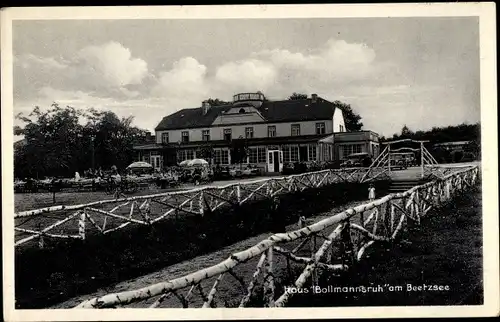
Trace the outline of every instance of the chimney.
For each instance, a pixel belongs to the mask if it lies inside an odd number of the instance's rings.
[[[317,94],[313,94],[312,93],[311,98],[312,103],[316,103],[317,102],[317,98],[318,98]]]
[[[202,108],[202,114],[205,115],[207,114],[210,107],[210,105],[208,101],[204,101],[203,100],[202,105],[201,110]]]

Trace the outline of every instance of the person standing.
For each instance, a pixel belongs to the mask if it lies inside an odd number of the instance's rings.
[[[112,181],[115,191],[115,198],[118,198],[120,194],[121,177],[115,165],[113,165],[111,169],[112,171],[111,177]]]
[[[369,187],[368,192],[369,190],[368,198],[370,202],[375,200],[375,188],[373,184],[370,184]]]

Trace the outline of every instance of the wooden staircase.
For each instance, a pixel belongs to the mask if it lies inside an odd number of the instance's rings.
[[[404,179],[406,180],[401,180],[391,181],[391,183],[389,187],[389,193],[397,193],[406,191],[414,187],[415,186],[421,185],[427,182],[427,180],[415,179]]]

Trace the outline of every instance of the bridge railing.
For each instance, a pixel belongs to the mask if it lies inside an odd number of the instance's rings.
[[[201,307],[206,308],[219,306],[230,307],[263,306],[268,307],[279,307],[286,306],[294,295],[307,286],[319,286],[319,277],[324,271],[334,275],[344,272],[363,259],[368,248],[378,242],[396,242],[411,221],[416,224],[432,209],[441,205],[449,200],[457,193],[473,186],[478,179],[479,167],[469,166],[449,174],[444,177],[413,188],[403,193],[391,194],[377,200],[351,208],[308,226],[286,233],[275,234],[245,250],[231,255],[225,260],[217,264],[177,278],[138,289],[100,296],[82,302],[75,308],[105,308],[122,306],[133,307]],[[298,277],[293,273],[299,271]]]
[[[332,169],[274,178],[268,178],[242,183],[234,183],[223,186],[210,186],[181,191],[167,192],[152,195],[129,197],[105,200],[76,205],[64,206],[56,206],[33,210],[19,212],[14,215],[15,221],[15,246],[28,245],[36,243],[43,248],[48,240],[63,239],[77,239],[84,240],[92,234],[107,234],[115,232],[131,225],[152,225],[167,218],[188,215],[197,215],[202,216],[223,207],[234,205],[241,205],[252,200],[270,198],[283,194],[314,188],[318,188],[336,183],[347,182],[359,182],[361,178],[366,172],[367,168],[353,168],[351,169]],[[380,180],[383,176],[384,170],[376,177]]]

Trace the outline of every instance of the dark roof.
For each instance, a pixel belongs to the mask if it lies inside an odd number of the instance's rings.
[[[335,109],[334,104],[318,97],[315,103],[312,103],[312,98],[296,100],[270,101],[266,101],[258,109],[267,122],[271,123],[319,120],[327,120],[332,119]],[[211,107],[206,115],[202,115],[201,108],[184,109],[163,118],[155,129],[156,131],[163,130],[169,130],[189,128],[209,127],[221,113],[229,110],[233,105],[218,106]]]
[[[221,113],[223,111],[229,110],[232,106],[230,105],[225,105],[219,106],[210,107],[206,115],[202,114],[201,108],[197,108],[185,109],[181,110],[163,118],[155,129],[155,131],[161,130],[190,128],[209,127]]]
[[[276,101],[266,101],[259,109],[262,115],[266,118],[268,122],[287,122],[300,121],[323,120],[332,119],[335,109],[334,104],[325,100],[318,98],[314,104],[311,99],[290,100]]]

